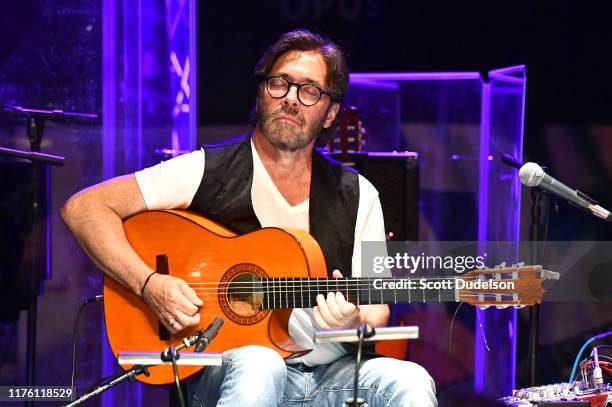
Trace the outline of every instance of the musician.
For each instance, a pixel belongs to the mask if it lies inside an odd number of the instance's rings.
[[[85,250],[105,273],[143,298],[167,329],[173,333],[200,323],[199,308],[207,306],[185,282],[172,276],[154,273],[139,257],[127,242],[122,225],[122,219],[144,210],[180,208],[197,212],[239,233],[270,226],[299,228],[310,232],[321,246],[331,277],[361,276],[359,248],[362,241],[384,240],[384,223],[377,191],[365,178],[312,150],[317,136],[333,124],[348,86],[348,71],[342,50],[328,39],[305,30],[296,30],[285,34],[265,52],[255,69],[258,85],[256,104],[257,123],[251,133],[215,146],[209,146],[133,174],[113,179],[77,193],[62,207],[62,217]],[[188,384],[189,401],[194,405],[255,406],[295,405],[340,406],[352,393],[354,358],[339,344],[313,344],[312,335],[316,328],[357,328],[362,322],[377,327],[386,324],[389,314],[388,305],[354,306],[339,292],[325,295],[319,294],[314,309],[294,309],[289,324],[289,333],[297,343],[314,351],[304,356],[284,361],[275,351],[262,347],[250,346],[224,352],[222,366],[208,368]],[[425,370],[414,363],[381,357],[367,359],[361,367],[360,394],[370,406],[436,406],[434,383]]]

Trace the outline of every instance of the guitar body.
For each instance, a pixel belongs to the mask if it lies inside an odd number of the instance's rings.
[[[148,306],[136,295],[107,276],[104,280],[104,303],[106,328],[109,344],[115,356],[122,352],[160,352],[169,346],[177,346],[182,339],[209,325],[216,316],[221,316],[225,322],[217,337],[207,348],[206,352],[221,352],[248,345],[258,345],[272,348],[284,357],[308,351],[297,346],[288,335],[288,321],[292,309],[259,310],[261,296],[244,294],[239,287],[250,286],[259,278],[290,277],[327,277],[324,257],[315,239],[304,231],[266,228],[247,234],[238,236],[221,226],[198,215],[183,211],[146,211],[125,220],[124,227],[128,241],[149,267],[156,270],[156,256],[167,255],[169,274],[184,280],[195,290],[203,301],[199,326],[184,330],[169,338],[165,338],[158,322]],[[151,384],[165,384],[174,381],[172,365],[150,367],[151,377],[137,376],[138,380]],[[183,379],[201,370],[201,366],[179,366],[179,378]]]

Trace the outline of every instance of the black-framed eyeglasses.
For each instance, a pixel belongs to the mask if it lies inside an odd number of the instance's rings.
[[[299,101],[306,106],[313,106],[326,94],[331,97],[330,93],[322,90],[316,85],[308,83],[299,84],[299,83],[292,82],[283,77],[277,76],[273,76],[265,78],[267,93],[273,98],[282,98],[286,96],[292,86],[297,86],[297,96]]]

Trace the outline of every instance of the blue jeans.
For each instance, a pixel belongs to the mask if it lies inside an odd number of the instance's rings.
[[[319,406],[342,407],[345,400],[353,396],[354,371],[354,356],[345,356],[330,364],[310,367],[301,364],[286,365],[282,358],[273,350],[257,346],[249,346],[224,352],[223,357],[223,365],[206,368],[200,377],[192,379],[187,385],[188,399],[193,407],[207,406],[263,407],[286,406]],[[437,406],[434,381],[424,369],[415,363],[382,357],[364,360],[360,369],[359,386],[359,397],[364,398],[369,407],[386,407],[409,406],[420,407]]]

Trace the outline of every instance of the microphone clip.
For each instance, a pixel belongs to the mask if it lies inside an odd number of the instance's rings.
[[[176,351],[174,347],[171,346],[167,348],[161,353],[160,357],[163,362],[171,362],[180,359],[180,352]]]

